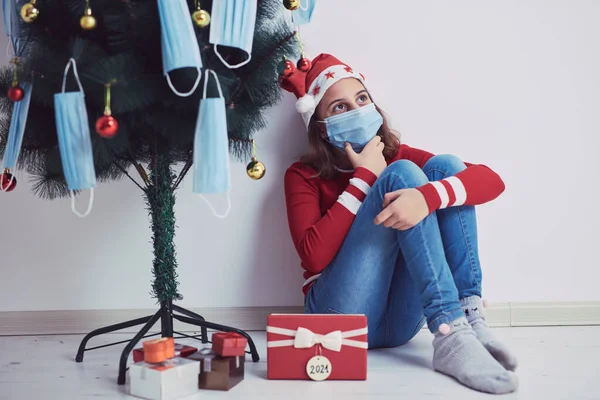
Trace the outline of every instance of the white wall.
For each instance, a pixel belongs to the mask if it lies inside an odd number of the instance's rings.
[[[600,223],[595,204],[600,163],[597,154],[600,125],[600,56],[598,50],[600,3],[593,0],[545,0],[482,2],[473,0],[425,2],[415,1],[377,2],[382,5],[366,7],[364,0],[319,1],[313,23],[300,30],[310,56],[329,51],[363,72],[376,101],[390,114],[394,126],[402,132],[404,142],[432,151],[454,153],[469,161],[485,163],[500,172],[508,189],[500,199],[479,209],[481,255],[484,266],[484,296],[493,301],[541,301],[600,300],[596,287],[600,276],[596,248],[599,235],[593,233]],[[82,221],[70,213],[68,201],[44,202],[30,194],[25,177],[21,175],[17,191],[0,195],[1,222],[0,237],[0,310],[95,309],[150,307],[151,252],[149,224],[141,195],[128,181],[99,186],[92,216]],[[178,218],[177,245],[183,305],[191,307],[301,305],[301,270],[287,230],[282,185],[283,171],[306,146],[300,118],[294,113],[292,95],[286,95],[282,104],[270,111],[271,125],[257,136],[260,157],[269,168],[265,179],[255,182],[246,177],[244,164],[233,164],[233,213],[224,221],[214,218],[202,201],[192,195],[188,179],[179,193],[176,210]]]

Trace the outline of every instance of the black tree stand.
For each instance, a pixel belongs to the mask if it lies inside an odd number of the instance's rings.
[[[118,381],[119,386],[125,384],[126,378],[127,361],[130,353],[141,339],[152,336],[173,337],[175,333],[181,337],[196,339],[204,343],[209,343],[207,329],[225,332],[235,332],[247,337],[253,362],[259,362],[259,356],[253,341],[247,333],[239,329],[206,321],[202,316],[172,303],[172,299],[180,298],[177,288],[175,268],[176,262],[174,241],[175,229],[175,218],[174,211],[175,197],[174,193],[192,163],[187,162],[177,180],[171,168],[171,164],[164,147],[165,143],[157,138],[154,145],[154,158],[150,164],[150,178],[140,174],[147,187],[137,184],[143,191],[151,218],[153,236],[154,260],[153,270],[155,277],[153,284],[153,290],[161,305],[158,311],[153,315],[99,328],[87,334],[81,342],[76,357],[76,362],[83,362],[84,352],[118,344],[127,343],[120,357]],[[131,339],[89,348],[86,348],[87,342],[94,337],[139,325],[143,325],[140,331]],[[201,328],[201,335],[190,336],[173,330],[173,319]],[[160,333],[146,335],[160,319],[161,325]]]
[[[226,326],[206,321],[203,317],[191,311],[179,306],[175,305],[170,302],[163,302],[159,310],[153,315],[140,318],[104,327],[95,330],[87,334],[82,341],[79,347],[76,357],[76,362],[83,362],[84,352],[124,343],[128,343],[122,352],[119,363],[118,384],[123,385],[126,381],[126,376],[127,362],[129,355],[139,341],[146,337],[160,335],[163,337],[173,337],[175,333],[181,337],[185,337],[199,340],[203,343],[209,343],[208,338],[207,329],[225,332],[235,332],[240,334],[247,338],[250,350],[247,354],[251,354],[253,362],[258,362],[260,358],[255,345],[251,337],[245,332],[239,329]],[[144,324],[141,329],[132,339],[89,348],[86,348],[87,342],[92,338],[104,334],[112,332]],[[201,326],[201,335],[192,336],[173,331],[173,319],[192,325]],[[145,335],[160,319],[161,323],[161,332],[156,334]]]

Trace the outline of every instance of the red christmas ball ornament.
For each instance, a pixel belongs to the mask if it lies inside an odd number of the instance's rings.
[[[9,192],[15,189],[17,185],[17,179],[11,174],[7,172],[4,172],[4,173],[0,175],[0,188],[2,191]]]
[[[22,100],[24,97],[24,92],[22,88],[20,86],[16,85],[17,86],[11,86],[8,90],[8,96],[10,100],[14,102],[18,102]]]
[[[109,115],[105,115],[97,119],[95,127],[97,132],[101,136],[105,138],[111,138],[117,134],[118,130],[118,122],[113,116]]]
[[[296,68],[294,64],[291,60],[286,59],[282,64],[282,70],[281,74],[285,77],[287,77],[291,76],[294,72]]]
[[[304,57],[302,57],[302,58],[298,60],[297,67],[300,71],[307,72],[311,67],[311,62],[308,58]]]

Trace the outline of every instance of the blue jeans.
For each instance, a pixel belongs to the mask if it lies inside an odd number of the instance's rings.
[[[369,348],[400,346],[409,341],[422,327],[426,321],[431,332],[436,332],[442,323],[448,323],[464,315],[459,299],[474,295],[481,296],[481,270],[478,251],[475,208],[471,206],[458,206],[436,211],[409,230],[401,231],[374,224],[374,219],[381,211],[385,193],[400,189],[413,188],[454,175],[467,167],[457,156],[439,155],[431,158],[422,169],[410,161],[400,160],[389,165],[376,182],[360,208],[340,250],[330,265],[326,267],[305,298],[306,313],[364,314],[368,317]]]

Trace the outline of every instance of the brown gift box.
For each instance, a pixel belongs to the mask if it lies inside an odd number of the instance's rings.
[[[225,357],[220,356],[209,349],[203,349],[187,357],[188,359],[200,361],[199,389],[222,390],[228,391],[244,379],[244,368],[245,356]]]

